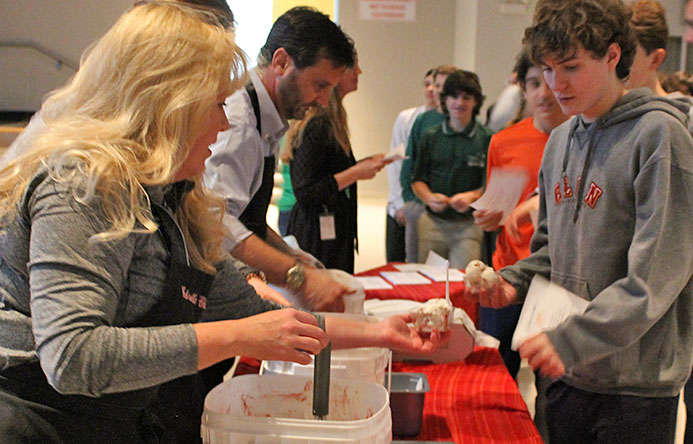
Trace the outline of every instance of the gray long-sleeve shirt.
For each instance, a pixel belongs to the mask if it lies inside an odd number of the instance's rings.
[[[126,328],[153,308],[162,296],[166,276],[169,253],[160,234],[132,234],[121,240],[109,242],[89,242],[91,236],[109,228],[96,197],[86,204],[75,200],[69,183],[59,183],[38,174],[21,201],[17,217],[0,235],[0,369],[38,359],[51,385],[63,393],[97,396],[101,394],[133,390],[160,384],[169,380],[197,372],[197,343],[194,329],[190,324],[145,328]],[[204,316],[205,320],[230,319],[249,316],[271,309],[273,305],[260,299],[228,260],[217,273]],[[152,202],[163,202],[163,188],[155,187],[148,190]]]

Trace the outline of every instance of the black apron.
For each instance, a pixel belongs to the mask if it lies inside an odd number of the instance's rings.
[[[274,155],[264,157],[263,172],[261,186],[252,197],[244,210],[240,216],[239,219],[245,226],[260,238],[266,239],[267,233],[267,224],[266,220],[268,207],[271,201],[272,193],[274,186],[274,172],[276,164],[276,160]],[[261,124],[261,120],[258,96],[253,84],[249,83],[245,88],[250,97],[257,123],[256,127],[262,139]]]
[[[134,391],[110,394],[95,398],[78,395],[61,395],[50,386],[37,361],[5,369],[0,375],[0,435],[6,443],[97,443],[102,444],[145,443],[192,443],[200,441],[200,424],[203,396],[197,375],[180,378],[159,386]],[[164,209],[153,204],[152,209],[159,226],[159,230],[172,253],[162,298],[147,315],[126,327],[146,327],[198,322],[214,277],[187,266],[187,256],[182,235],[171,216]],[[179,194],[168,200],[179,200],[185,192],[186,182],[174,184],[173,192]]]

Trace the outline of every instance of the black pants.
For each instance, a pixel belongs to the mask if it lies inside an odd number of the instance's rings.
[[[548,388],[547,395],[548,401],[546,415],[551,444],[583,444],[587,443],[600,444],[665,444],[674,442],[678,401],[678,396],[663,398],[650,398],[621,395],[607,395],[588,392],[574,388],[560,381],[556,381]]]
[[[399,225],[395,219],[389,215],[387,215],[386,224],[386,258],[387,262],[403,262],[406,260],[405,245],[405,226]]]

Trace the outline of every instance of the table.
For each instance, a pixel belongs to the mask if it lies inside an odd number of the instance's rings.
[[[539,444],[543,442],[532,420],[515,382],[508,373],[497,350],[478,347],[464,361],[442,364],[393,363],[393,371],[426,373],[431,389],[425,398],[421,433],[415,437],[406,437],[401,439],[425,441],[452,441],[459,444],[523,443],[528,444]]]
[[[501,443],[542,444],[542,440],[532,420],[515,382],[508,373],[497,350],[489,348],[478,347],[463,361],[441,364],[411,363],[393,362],[393,371],[420,373],[426,374],[431,390],[425,397],[421,433],[415,437],[403,437],[398,439],[421,441],[450,441],[460,444],[490,444]],[[260,362],[249,358],[243,358],[236,371],[235,375],[258,372]],[[398,437],[393,437],[395,444]]]
[[[445,282],[431,282],[430,284],[414,285],[397,285],[390,289],[366,290],[366,299],[405,299],[420,302],[424,302],[430,299],[435,298],[445,297]],[[478,303],[472,302],[463,298],[463,294],[465,287],[464,282],[450,282],[450,297],[454,306],[464,309],[468,315],[478,327],[479,309]],[[381,271],[397,271],[395,265],[399,263],[392,262],[385,265],[356,274],[356,276],[379,276]]]

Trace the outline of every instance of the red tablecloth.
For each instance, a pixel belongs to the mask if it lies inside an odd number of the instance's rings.
[[[445,297],[445,282],[431,282],[430,284],[414,285],[399,285],[395,286],[391,289],[371,290],[366,290],[366,299],[404,299],[423,302],[433,298]],[[468,315],[478,327],[478,313],[479,307],[477,303],[471,302],[462,297],[465,287],[463,282],[450,282],[450,297],[454,306],[464,309]],[[380,276],[380,272],[385,271],[398,271],[394,266],[397,263],[388,263],[388,264],[356,274],[356,276]]]
[[[393,371],[426,373],[431,390],[425,397],[423,417],[421,432],[417,437],[400,439],[428,441],[452,441],[459,444],[523,443],[528,444],[542,444],[541,438],[522,399],[516,384],[507,371],[496,349],[477,348],[464,361],[444,364],[393,363]]]
[[[460,444],[486,444],[503,443],[542,444],[541,438],[522,399],[516,384],[507,371],[497,350],[478,347],[463,361],[443,364],[393,363],[393,371],[404,372],[425,373],[431,389],[425,396],[421,433],[415,437],[392,437],[398,439],[426,441],[450,441]],[[259,361],[244,357],[236,370],[236,374],[257,373],[259,369]]]

